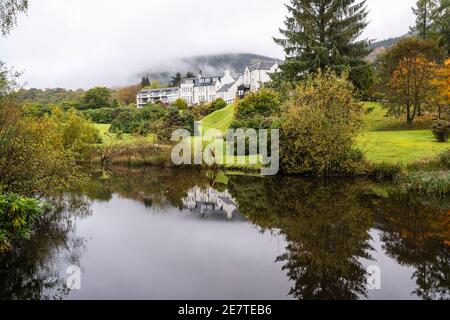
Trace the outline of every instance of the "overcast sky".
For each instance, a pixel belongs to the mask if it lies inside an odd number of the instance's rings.
[[[255,53],[282,58],[284,52],[271,41],[282,25],[287,11],[281,0],[72,0],[30,0],[29,12],[19,18],[19,24],[6,39],[0,39],[0,59],[24,74],[21,79],[29,87],[53,87],[86,88],[98,85],[114,86],[131,83],[134,75],[162,62],[168,61],[173,58],[218,53]],[[405,34],[415,19],[410,9],[416,0],[367,0],[370,24],[365,33],[365,37],[379,40]]]

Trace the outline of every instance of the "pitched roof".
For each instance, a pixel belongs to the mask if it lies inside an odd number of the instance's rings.
[[[259,62],[253,65],[249,66],[250,71],[257,70],[269,70],[278,62],[272,61],[273,62],[267,61],[261,61],[263,62]]]
[[[219,89],[218,92],[226,92],[237,82],[231,82],[233,83],[226,84]]]

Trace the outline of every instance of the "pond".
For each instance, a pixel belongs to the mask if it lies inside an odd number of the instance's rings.
[[[117,168],[93,170],[89,181],[77,192],[69,192],[57,198],[57,213],[48,214],[41,219],[31,240],[18,243],[14,250],[0,256],[0,299],[306,299],[450,299],[450,201],[445,198],[410,194],[395,190],[392,186],[354,179],[310,179],[287,177],[266,178],[189,170]]]

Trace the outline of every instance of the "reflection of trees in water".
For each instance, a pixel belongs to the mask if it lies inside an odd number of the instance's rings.
[[[233,197],[237,200],[240,211],[254,223],[265,228],[279,228],[289,242],[285,253],[276,260],[285,262],[284,269],[295,283],[289,294],[299,299],[356,299],[367,294],[366,283],[366,270],[360,262],[361,258],[370,259],[369,230],[373,224],[370,211],[362,205],[359,197],[361,185],[341,180],[314,181],[291,178],[282,178],[266,179],[241,177],[231,179],[230,188]]]
[[[55,199],[55,210],[47,213],[38,220],[35,230],[30,240],[17,243],[10,252],[0,255],[0,299],[36,300],[41,299],[61,299],[69,293],[65,280],[65,274],[61,275],[57,261],[59,263],[62,256],[67,265],[80,265],[80,257],[83,250],[84,240],[75,236],[74,219],[83,218],[90,214],[90,206],[84,197],[68,196]]]
[[[154,207],[161,207],[172,206],[182,208],[182,199],[187,196],[187,191],[193,187],[198,186],[204,186],[208,185],[209,181],[206,175],[202,172],[198,170],[192,170],[157,168],[153,167],[145,168],[117,167],[111,167],[111,168],[95,171],[91,175],[90,181],[83,187],[82,191],[93,200],[107,201],[111,200],[113,194],[116,193],[123,197],[140,201],[149,206]]]
[[[239,211],[253,223],[264,230],[281,232],[288,241],[286,252],[276,259],[284,264],[283,268],[294,284],[289,295],[299,299],[355,299],[367,295],[366,282],[366,271],[360,259],[370,259],[369,231],[374,225],[382,231],[382,240],[387,253],[402,265],[415,267],[414,275],[418,289],[414,293],[423,298],[449,298],[449,260],[450,231],[449,202],[444,199],[441,203],[429,197],[423,198],[398,195],[382,199],[363,195],[372,185],[352,180],[310,180],[284,177],[268,178],[230,176],[228,189],[237,203]],[[79,265],[85,240],[75,237],[75,219],[85,217],[90,214],[90,206],[84,197],[72,197],[58,200],[58,214],[49,214],[41,219],[31,240],[20,243],[12,252],[0,256],[0,299],[59,299],[68,294],[65,281],[58,272],[56,262],[64,261],[68,265]],[[180,206],[190,188],[211,186],[220,191],[219,184],[228,179],[215,173],[209,174],[195,170],[113,168],[92,172],[91,179],[78,192],[93,200],[109,201],[115,192],[123,197],[136,200],[153,207]]]
[[[397,195],[397,196],[377,202],[373,209],[376,213],[378,227],[382,230],[381,238],[388,255],[404,266],[413,267],[417,270],[412,274],[418,286],[413,293],[424,299],[450,299],[450,202],[446,199],[434,199],[430,196],[422,197],[407,195]]]
[[[360,262],[361,258],[370,259],[369,230],[374,227],[382,230],[381,239],[388,254],[401,265],[415,268],[414,277],[418,287],[413,293],[424,299],[450,299],[450,204],[449,199],[396,194],[388,198],[380,198],[368,195],[372,184],[355,181],[333,180],[312,180],[289,178],[279,178],[267,179],[244,177],[232,177],[230,183],[231,194],[237,201],[239,210],[254,223],[267,230],[278,229],[288,239],[288,246],[285,253],[276,260],[285,262],[284,268],[295,284],[290,293],[294,297],[301,299],[355,299],[366,294],[366,272]]]

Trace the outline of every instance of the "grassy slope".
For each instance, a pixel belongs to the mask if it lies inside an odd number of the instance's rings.
[[[232,104],[221,110],[215,112],[209,115],[202,120],[202,126],[204,131],[211,129],[218,129],[224,133],[231,125],[233,120],[234,114],[234,105]]]

